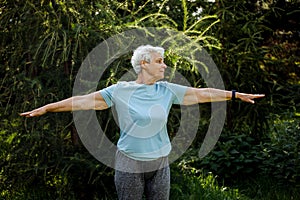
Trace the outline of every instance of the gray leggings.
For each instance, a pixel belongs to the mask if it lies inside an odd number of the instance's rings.
[[[164,157],[154,161],[139,161],[129,158],[122,153],[117,150],[116,159],[115,184],[119,200],[141,200],[143,197],[143,193],[147,199],[152,200],[169,200],[170,182],[170,170],[168,164],[168,158]],[[148,171],[149,166],[153,167],[150,169],[154,169],[153,166],[158,167],[153,171]],[[139,173],[130,173],[128,169],[132,170],[131,171],[135,170]],[[120,168],[122,170],[116,170]]]

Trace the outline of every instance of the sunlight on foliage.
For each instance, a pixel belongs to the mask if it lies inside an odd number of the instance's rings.
[[[160,44],[170,44],[165,60],[170,70],[167,80],[172,81],[178,71],[195,87],[207,87],[196,67],[200,65],[205,73],[209,73],[209,69],[203,60],[197,60],[198,53],[204,50],[212,57],[221,73],[226,89],[252,93],[264,93],[267,97],[252,106],[239,101],[229,102],[226,123],[222,136],[214,151],[202,160],[194,156],[201,144],[210,122],[210,105],[203,104],[199,107],[201,111],[198,133],[185,158],[172,168],[173,172],[171,194],[176,200],[176,195],[183,199],[247,199],[247,195],[252,199],[299,199],[299,137],[300,95],[299,19],[299,1],[238,1],[222,0],[218,1],[172,0],[146,1],[128,0],[120,1],[102,0],[88,1],[62,0],[38,1],[30,0],[14,1],[0,0],[0,33],[1,77],[0,88],[1,92],[0,105],[1,128],[0,133],[0,198],[5,199],[116,199],[113,178],[113,170],[103,165],[93,158],[81,143],[75,127],[71,113],[51,113],[40,118],[28,119],[20,118],[18,113],[72,96],[74,80],[81,65],[87,55],[96,45],[117,34],[135,29],[147,31],[147,26],[170,30],[173,34]],[[131,70],[129,54],[121,57],[106,71],[97,88],[102,88],[117,82],[121,76]],[[111,112],[105,111],[97,113],[99,123],[111,140],[116,142],[119,130]],[[179,108],[174,108],[170,116],[168,127],[171,136],[175,136],[181,117]],[[239,183],[238,189],[228,183]],[[175,40],[184,42],[178,46]],[[241,177],[242,183],[238,182]]]

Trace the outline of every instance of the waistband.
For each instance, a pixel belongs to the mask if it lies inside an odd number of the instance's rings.
[[[145,161],[135,160],[127,156],[123,153],[121,151],[117,150],[115,158],[115,169],[120,171],[132,173],[141,173],[155,171],[169,166],[168,157],[168,156],[163,157],[153,160],[149,161]]]

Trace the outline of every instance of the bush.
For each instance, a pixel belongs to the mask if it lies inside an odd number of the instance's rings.
[[[200,161],[199,159],[198,168],[202,168],[207,172],[211,172],[220,176],[221,178],[230,180],[245,176],[249,176],[252,174],[257,172],[257,166],[261,161],[262,159],[259,146],[255,145],[255,140],[246,134],[240,135],[222,135],[214,150],[209,154]]]
[[[300,128],[299,119],[296,118],[293,113],[291,114],[284,114],[271,116],[274,123],[270,131],[269,137],[267,141],[263,143],[262,147],[263,157],[263,161],[261,164],[261,169],[265,174],[276,178],[280,183],[285,184],[288,182],[300,187],[299,180],[300,182]]]
[[[282,113],[281,115],[273,114],[269,117],[269,123],[274,125],[270,127],[269,133],[259,141],[247,134],[236,135],[222,134],[213,151],[211,152],[205,157],[202,159],[192,155],[197,155],[196,150],[189,152],[190,157],[186,161],[188,165],[196,168],[197,169],[203,169],[207,173],[212,173],[217,175],[222,179],[233,181],[233,182],[242,179],[254,177],[260,175],[267,177],[274,177],[280,185],[292,184],[295,187],[300,187],[299,183],[300,179],[300,126],[299,122],[293,111],[286,114]]]

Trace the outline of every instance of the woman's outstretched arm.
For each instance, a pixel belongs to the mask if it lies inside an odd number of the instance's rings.
[[[232,91],[223,90],[211,88],[195,88],[189,87],[191,88],[188,88],[184,97],[183,104],[186,105],[190,105],[200,103],[213,102],[230,100],[233,98],[231,94],[235,94],[235,99],[239,99],[246,102],[251,103],[255,103],[254,99],[259,98],[261,98],[265,96],[264,94],[250,94],[237,92],[233,93]]]
[[[90,94],[79,96],[74,96],[64,100],[53,103],[51,103],[33,110],[31,111],[26,112],[19,114],[22,116],[29,117],[33,117],[40,116],[47,113],[48,112],[64,112],[80,110],[102,110],[108,108],[108,107],[105,101],[101,95],[100,92],[95,92]]]

